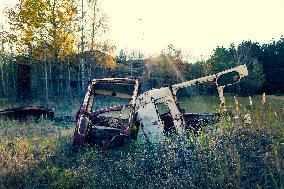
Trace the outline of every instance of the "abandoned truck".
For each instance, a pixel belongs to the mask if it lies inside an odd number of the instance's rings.
[[[74,145],[89,144],[97,144],[106,147],[119,145],[127,138],[136,139],[139,129],[143,131],[148,141],[152,143],[160,143],[164,141],[168,133],[175,133],[181,136],[185,133],[190,131],[197,130],[206,125],[217,123],[222,113],[227,111],[225,103],[224,92],[224,88],[238,82],[244,77],[248,75],[248,71],[246,65],[242,65],[213,75],[187,81],[170,86],[157,89],[153,89],[140,94],[140,79],[114,78],[94,79],[89,83],[85,97],[82,105],[76,116],[76,124],[73,143]],[[180,89],[208,82],[215,82],[220,101],[221,112],[217,113],[188,113],[184,110],[180,108],[179,103],[176,96],[179,89]]]
[[[91,144],[95,144],[107,146],[113,145],[117,145],[123,141],[125,137],[129,137],[136,138],[138,131],[139,124],[137,116],[137,110],[136,103],[138,95],[140,91],[140,83],[139,79],[113,78],[106,78],[104,79],[95,79],[89,82],[86,94],[82,105],[76,116],[76,125],[73,144],[82,144],[86,143]]]

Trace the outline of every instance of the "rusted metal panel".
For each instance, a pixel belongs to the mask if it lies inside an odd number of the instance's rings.
[[[212,82],[212,81],[216,83],[216,85],[221,103],[220,105],[224,108],[226,108],[225,106],[224,89],[226,87],[234,84],[237,83],[243,78],[248,75],[247,65],[242,65],[237,67],[220,72],[216,74],[211,75],[204,77],[188,81],[173,85],[172,88],[174,94],[176,95],[178,90],[182,88],[191,86],[196,85],[207,82]],[[234,72],[237,74],[235,79],[235,81],[232,81],[225,84],[219,82],[220,77],[221,77]]]
[[[41,107],[18,107],[20,108],[5,109],[7,110],[0,111],[0,118],[5,119],[16,119],[21,121],[32,120],[37,120],[35,121],[42,119],[51,119],[51,121],[54,117],[54,112],[52,109]]]
[[[154,89],[146,92],[142,94],[138,97],[137,104],[137,111],[140,119],[143,125],[143,130],[148,140],[152,143],[159,143],[165,140],[165,133],[166,133],[170,130],[176,133],[181,137],[185,132],[198,129],[206,125],[215,123],[219,121],[221,114],[227,111],[225,103],[224,88],[240,81],[244,77],[248,75],[248,71],[246,65],[242,65],[216,74],[176,84],[169,87],[165,87],[158,89]],[[180,110],[176,96],[177,92],[179,89],[212,81],[216,83],[217,88],[220,100],[220,105],[222,108],[223,112],[217,113],[198,114],[190,112],[190,113],[183,112]],[[235,72],[235,75],[228,75],[232,78],[226,78],[230,81],[221,82],[218,80],[222,77],[229,76],[227,75]],[[165,112],[160,113],[158,107],[163,105],[165,103],[164,109],[168,110]]]

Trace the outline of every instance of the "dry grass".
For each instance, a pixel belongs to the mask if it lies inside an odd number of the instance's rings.
[[[169,139],[167,145],[153,146],[142,140],[130,141],[122,147],[105,151],[96,147],[79,148],[75,149],[71,147],[73,131],[73,125],[56,125],[52,122],[47,121],[39,123],[19,123],[15,121],[0,121],[0,188],[283,188],[284,130],[284,113],[283,108],[284,97],[267,96],[267,104],[261,104],[262,97],[253,97],[253,106],[249,105],[248,98],[238,98],[238,112],[234,99],[227,99],[234,114],[240,116],[235,120],[224,119],[217,126],[204,129],[200,136],[189,134],[187,140],[180,138]],[[69,112],[76,112],[79,102],[70,105],[68,102],[61,101],[55,108],[60,111],[60,115],[65,115]],[[252,124],[245,124],[241,117],[247,113],[251,114]],[[214,101],[207,96],[202,102],[210,103]]]

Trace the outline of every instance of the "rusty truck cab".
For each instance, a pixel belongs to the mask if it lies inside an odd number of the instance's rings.
[[[107,146],[123,142],[126,137],[136,137],[139,124],[135,123],[137,115],[136,108],[136,101],[140,88],[140,83],[139,79],[117,78],[106,78],[102,79],[95,79],[90,82],[87,89],[84,100],[81,107],[76,116],[76,126],[74,136],[73,144],[77,145],[84,144],[95,144]]]

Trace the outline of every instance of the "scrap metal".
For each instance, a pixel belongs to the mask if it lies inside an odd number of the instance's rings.
[[[116,145],[123,142],[126,137],[136,138],[138,129],[136,101],[140,90],[140,79],[114,78],[105,78],[103,79],[95,79],[90,82],[82,105],[76,116],[76,125],[73,143],[74,145],[81,144],[95,144],[102,145],[106,147],[113,145]],[[126,104],[120,104],[115,106],[94,110],[94,106],[100,102],[95,100],[98,95],[110,97],[127,100],[130,101]],[[106,113],[110,114],[118,111],[120,115],[116,117],[105,115]],[[128,108],[129,113],[123,116],[124,112]],[[128,91],[124,90],[127,87],[131,89]]]
[[[148,140],[152,143],[160,143],[166,140],[167,135],[172,133],[181,136],[185,133],[199,129],[204,126],[218,122],[221,115],[227,111],[225,101],[224,92],[224,88],[239,82],[243,78],[248,75],[248,71],[246,65],[242,65],[219,73],[200,78],[187,81],[173,85],[169,87],[164,87],[157,89],[153,89],[140,94],[140,79],[113,78],[95,79],[90,82],[82,105],[76,116],[76,124],[73,143],[74,145],[89,144],[98,144],[106,147],[111,146],[115,146],[122,143],[127,138],[131,138],[136,139],[139,129],[143,131]],[[220,106],[223,111],[216,113],[200,113],[202,114],[187,112],[180,108],[176,93],[180,89],[204,83],[215,82],[220,100]],[[97,95],[124,99],[128,99],[129,103],[93,110],[94,104],[99,103],[95,101]],[[120,112],[119,117],[109,116],[104,116],[105,113]],[[130,91],[125,91],[127,85],[132,87]],[[122,118],[122,114],[127,114],[126,118]],[[167,112],[161,112],[160,107]],[[124,110],[129,108],[129,113]]]
[[[11,119],[16,119],[20,121],[32,120],[36,120],[37,121],[41,119],[54,119],[54,112],[52,109],[43,107],[20,107],[18,108],[13,108],[7,109],[0,111],[0,118],[4,119],[8,119],[13,120]]]
[[[137,104],[137,110],[141,123],[143,126],[143,130],[148,140],[152,143],[160,143],[164,141],[166,136],[165,134],[169,131],[182,135],[188,131],[197,130],[204,126],[209,124],[213,124],[219,121],[221,114],[227,111],[225,103],[224,88],[231,85],[239,82],[243,78],[248,75],[248,71],[246,65],[242,65],[237,67],[215,74],[200,78],[187,81],[173,85],[169,87],[165,87],[158,89],[153,89],[146,92],[142,94],[138,97]],[[200,114],[196,113],[186,113],[180,108],[178,100],[176,95],[178,90],[183,88],[201,84],[208,82],[215,82],[220,100],[220,105],[222,109],[222,112],[216,113],[204,113]],[[220,81],[222,77],[229,76],[231,77],[230,73],[234,73],[230,81],[224,84]],[[164,104],[168,112],[161,114],[158,109],[158,105]]]

